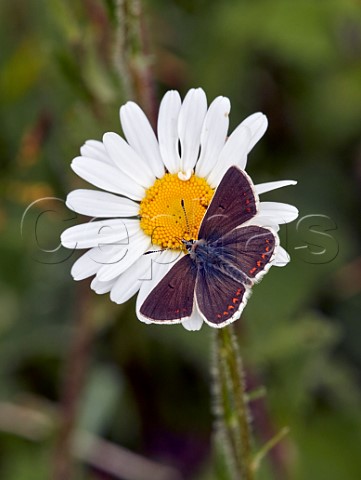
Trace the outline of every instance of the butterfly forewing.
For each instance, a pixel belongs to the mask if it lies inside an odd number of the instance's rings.
[[[224,326],[239,317],[247,301],[248,291],[244,285],[230,276],[219,273],[216,269],[209,268],[208,270],[202,269],[199,272],[196,284],[196,297],[199,310],[205,319],[210,325],[218,327]]]
[[[275,249],[278,244],[278,237],[272,230],[264,227],[256,226],[246,226],[237,228],[227,234],[216,241],[213,245],[215,249],[219,252],[219,256],[223,256],[238,267],[248,278],[253,279],[260,276],[268,270],[269,262],[273,259]]]
[[[148,296],[140,308],[140,313],[145,317],[156,322],[163,323],[177,323],[182,319],[191,315],[193,308],[195,284],[197,275],[197,270],[195,265],[188,254],[179,260],[155,287]]]
[[[248,176],[236,166],[229,168],[219,185],[206,212],[200,227],[198,237],[200,239],[205,239],[211,241],[231,231],[251,218],[257,213],[258,203],[258,199],[253,189],[252,184]]]

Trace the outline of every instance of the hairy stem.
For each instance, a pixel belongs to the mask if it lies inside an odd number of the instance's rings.
[[[252,456],[250,418],[245,393],[244,377],[242,369],[242,363],[232,324],[228,327],[217,330],[215,334],[214,351],[214,376],[216,417],[218,421],[218,429],[224,439],[227,450],[226,455],[233,478],[239,480],[254,480],[255,478],[252,466],[253,457]]]

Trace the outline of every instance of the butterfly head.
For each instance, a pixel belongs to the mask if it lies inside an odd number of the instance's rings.
[[[194,248],[194,244],[195,245],[197,241],[192,239],[190,240],[188,240],[182,239],[181,242],[184,246],[188,253],[190,254]]]
[[[202,263],[203,261],[203,257],[208,255],[208,246],[206,241],[202,239],[200,240],[188,240],[182,239],[182,243],[185,247],[191,259],[197,263]]]

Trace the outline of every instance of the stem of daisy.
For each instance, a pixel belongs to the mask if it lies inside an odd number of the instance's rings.
[[[214,352],[214,377],[215,411],[217,422],[217,435],[223,439],[222,444],[226,449],[226,456],[233,479],[252,480],[256,479],[252,463],[253,461],[251,443],[250,415],[248,409],[245,393],[244,376],[242,368],[242,363],[236,338],[234,333],[233,324],[215,331]]]

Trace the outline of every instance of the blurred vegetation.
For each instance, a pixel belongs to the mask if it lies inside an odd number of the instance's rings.
[[[331,247],[322,255],[325,236],[314,235],[310,249],[300,249],[306,241],[296,222],[282,229],[282,237],[293,259],[285,269],[274,268],[255,291],[243,318],[237,324],[250,389],[266,386],[266,396],[251,403],[256,444],[261,445],[287,424],[291,432],[263,463],[259,480],[358,480],[361,476],[361,369],[361,259],[360,255],[361,111],[361,9],[358,0],[301,1],[297,3],[284,0],[208,0],[149,0],[145,5],[145,36],[154,72],[154,86],[157,99],[171,87],[185,93],[191,86],[203,86],[210,102],[216,95],[227,95],[232,101],[231,124],[233,129],[245,116],[260,110],[267,115],[270,125],[267,134],[249,157],[248,170],[256,182],[295,177],[300,184],[262,197],[298,205],[301,216],[316,214],[327,218]],[[64,365],[76,321],[79,289],[68,273],[76,256],[63,249],[47,253],[41,250],[56,250],[61,230],[82,220],[67,210],[61,201],[72,188],[84,185],[71,171],[68,165],[86,139],[100,139],[105,131],[119,131],[118,107],[127,100],[116,64],[116,16],[114,0],[17,0],[0,2],[0,153],[0,244],[1,260],[0,283],[0,477],[9,480],[42,480],[50,477]],[[90,292],[89,320],[96,331],[77,427],[180,471],[185,479],[209,480],[214,478],[211,448],[211,410],[209,365],[211,334],[208,327],[192,334],[179,327],[146,326],[135,318],[134,301],[120,307]],[[79,452],[79,479],[113,479]],[[38,218],[37,239],[33,229],[40,211],[48,212]],[[221,462],[217,474],[222,478]]]

